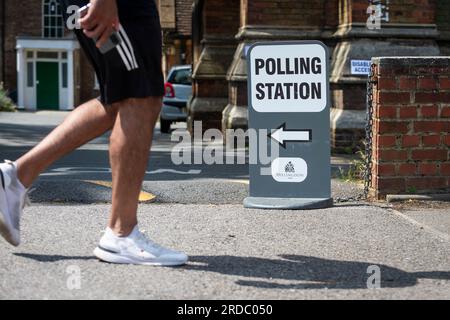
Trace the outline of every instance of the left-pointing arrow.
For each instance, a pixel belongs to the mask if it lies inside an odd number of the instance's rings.
[[[285,123],[269,134],[269,137],[273,139],[279,143],[282,147],[286,148],[286,142],[312,142],[312,129],[300,130],[286,130],[286,125]]]

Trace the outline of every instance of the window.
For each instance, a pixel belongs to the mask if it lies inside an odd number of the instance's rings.
[[[32,62],[27,62],[27,87],[33,87],[34,85],[34,63]]]
[[[62,10],[58,0],[43,0],[43,38],[59,38],[63,37],[64,33],[64,20],[62,14]]]
[[[58,52],[44,51],[39,51],[37,54],[37,58],[40,59],[58,59]]]
[[[67,62],[63,62],[65,63],[62,63],[62,86],[63,88],[67,88],[68,86],[68,66]]]
[[[183,69],[175,69],[171,74],[169,77],[168,82],[172,84],[176,84],[191,85],[192,83],[192,73],[190,68],[185,68]]]

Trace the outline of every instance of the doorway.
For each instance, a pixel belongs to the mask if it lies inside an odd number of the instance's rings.
[[[36,82],[37,92],[36,90],[37,98],[37,109],[42,110],[59,110],[59,66],[58,62],[45,62],[37,61],[36,64]]]

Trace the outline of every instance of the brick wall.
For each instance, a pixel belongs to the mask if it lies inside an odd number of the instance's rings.
[[[324,4],[324,11],[323,15],[324,23],[324,27],[332,29],[336,28],[339,23],[339,16],[338,12],[339,8],[339,3],[338,1],[334,1],[326,0]]]
[[[443,1],[447,2],[449,0],[391,0],[389,3],[389,23],[405,23],[418,24],[416,23],[431,24],[435,22],[435,9],[436,1]],[[343,17],[346,22],[366,23],[368,17],[367,10],[369,3],[367,0],[350,0],[346,1],[341,1],[341,10],[345,10],[349,13]],[[386,5],[386,0],[381,2]]]
[[[192,32],[192,10],[193,0],[176,0],[176,5],[175,9],[176,15],[176,25],[178,33],[185,36],[191,36]]]
[[[203,22],[204,34],[211,35],[222,35],[229,36],[230,34],[234,35],[237,33],[239,26],[239,9],[240,9],[238,1],[220,0],[214,1],[207,1],[204,5],[203,18]]]
[[[243,25],[265,25],[288,26],[292,27],[301,26],[322,26],[325,0],[307,1],[277,0],[278,1],[268,0],[242,0],[243,18]]]
[[[161,27],[164,29],[175,29],[176,27],[175,3],[175,0],[157,0],[156,2],[157,4],[160,17]]]
[[[437,58],[374,58],[375,68],[375,80],[373,106],[374,110],[372,176],[372,195],[378,198],[382,198],[387,194],[423,192],[432,192],[450,188],[450,57]]]
[[[6,10],[7,14],[5,24],[6,28],[5,33],[5,55],[4,59],[5,67],[5,87],[11,91],[16,90],[17,84],[16,59],[16,38],[18,35],[37,36],[41,36],[42,32],[42,20],[41,16],[42,8],[42,1],[40,0],[19,1],[13,0],[5,0]]]
[[[431,24],[435,23],[435,10],[436,0],[397,0],[393,1],[391,0],[389,6],[390,22],[394,23]]]

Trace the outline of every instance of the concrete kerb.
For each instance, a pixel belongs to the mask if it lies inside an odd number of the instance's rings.
[[[406,201],[414,200],[427,201],[441,201],[450,202],[450,193],[444,193],[442,194],[420,194],[422,195],[414,194],[409,195],[407,194],[398,194],[400,195],[391,194],[386,196],[386,201],[389,203],[399,202]]]

